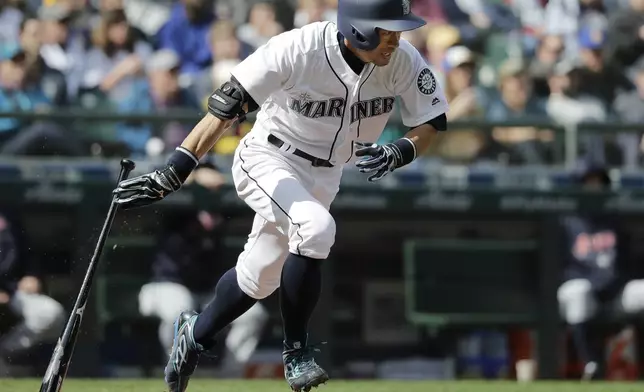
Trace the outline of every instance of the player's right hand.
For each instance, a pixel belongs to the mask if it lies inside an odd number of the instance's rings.
[[[117,187],[113,192],[115,196],[115,201],[121,208],[126,209],[136,208],[145,206],[161,200],[171,193],[180,189],[182,184],[173,166],[168,164],[164,169],[159,170],[120,182]]]

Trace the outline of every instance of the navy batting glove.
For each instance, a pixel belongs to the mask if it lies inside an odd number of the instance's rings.
[[[120,182],[117,187],[113,192],[116,198],[116,202],[122,209],[128,209],[146,206],[153,203],[161,200],[171,193],[180,189],[182,185],[181,181],[172,165],[167,165],[164,169],[159,170]]]
[[[355,156],[364,158],[355,163],[360,172],[371,174],[368,178],[368,181],[373,182],[380,180],[386,175],[403,165],[403,156],[398,146],[392,143],[381,145],[358,142],[354,143],[357,147]]]

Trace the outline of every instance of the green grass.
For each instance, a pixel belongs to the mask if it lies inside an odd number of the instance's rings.
[[[578,382],[557,383],[553,382],[538,382],[527,384],[520,384],[511,381],[503,382],[462,381],[454,382],[348,381],[334,380],[325,386],[313,391],[320,392],[516,392],[639,392],[644,390],[644,383],[598,383],[582,384]],[[63,392],[161,392],[166,391],[162,380],[82,380],[70,379],[63,385]],[[290,392],[284,381],[232,381],[196,379],[191,382],[187,392]],[[40,380],[12,380],[0,379],[0,392],[34,392],[39,390]]]

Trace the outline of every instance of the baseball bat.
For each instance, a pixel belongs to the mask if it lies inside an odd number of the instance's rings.
[[[67,373],[75,346],[83,315],[87,303],[93,280],[104,245],[110,231],[118,206],[113,198],[97,242],[96,246],[74,306],[63,332],[56,345],[49,363],[41,385],[40,392],[60,392]],[[123,159],[118,180],[119,183],[127,178],[132,170],[135,168],[135,164],[131,160]]]

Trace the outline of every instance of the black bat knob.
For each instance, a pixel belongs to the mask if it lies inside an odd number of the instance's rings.
[[[122,159],[120,163],[121,167],[121,170],[119,176],[118,182],[120,182],[128,178],[130,172],[134,170],[136,166],[134,162],[132,160],[126,159]]]
[[[126,159],[122,159],[120,163],[122,169],[126,171],[130,172],[135,169],[136,165],[135,164],[132,160]]]

